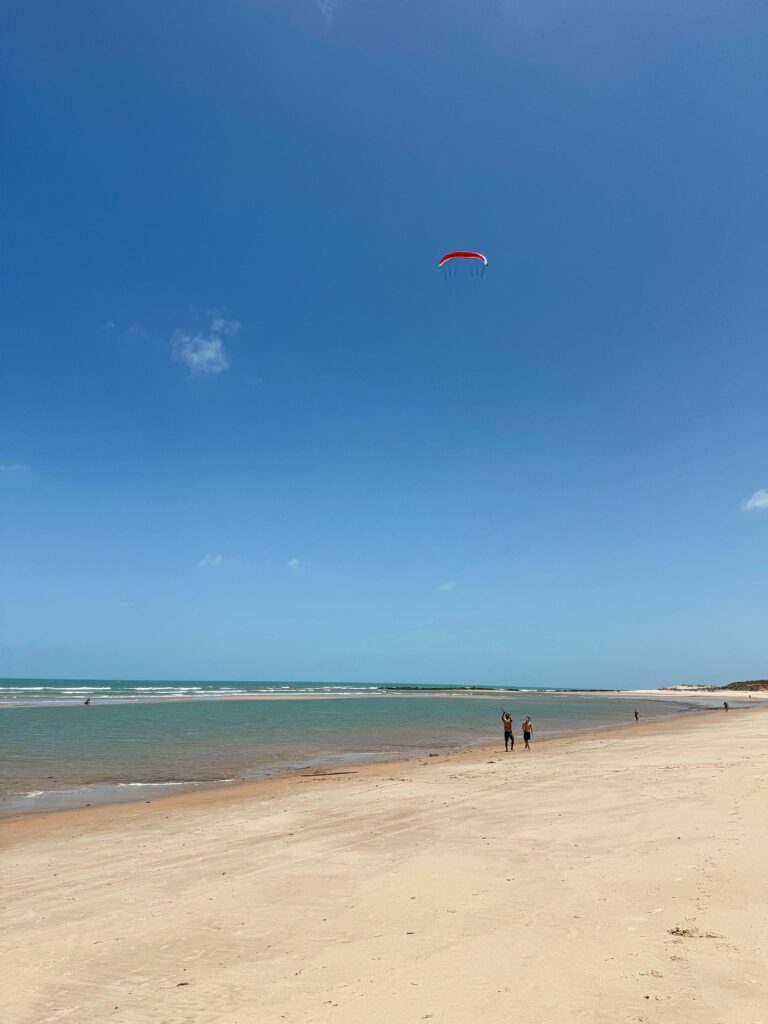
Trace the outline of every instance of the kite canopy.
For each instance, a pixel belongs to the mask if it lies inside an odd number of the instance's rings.
[[[482,262],[483,266],[488,266],[488,259],[482,253],[471,251],[455,251],[445,254],[440,260],[438,265],[439,269],[452,260],[461,259],[477,260]]]

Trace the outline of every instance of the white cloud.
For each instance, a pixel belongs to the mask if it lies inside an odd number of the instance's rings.
[[[116,325],[113,321],[108,321],[102,325],[102,330],[108,331],[114,329]]]
[[[449,580],[439,585],[436,589],[440,592],[450,592],[456,589],[457,583],[453,580]]]
[[[197,568],[208,569],[219,569],[236,566],[240,563],[238,557],[226,557],[220,554],[213,555],[207,553],[197,564]]]
[[[323,16],[328,23],[332,22],[335,18],[341,5],[341,0],[316,0],[317,6]]]
[[[768,511],[768,489],[760,489],[742,503],[742,508],[746,511]]]
[[[215,316],[211,325],[211,332],[216,335],[235,334],[239,331],[241,325],[238,320],[230,320],[220,316]]]
[[[220,316],[216,316],[212,319],[209,331],[192,334],[182,330],[176,332],[172,341],[172,357],[177,361],[184,363],[193,375],[218,374],[230,368],[231,358],[224,345],[224,336],[236,334],[241,327],[238,321],[226,319]]]
[[[192,335],[179,331],[174,337],[172,350],[174,359],[187,365],[191,373],[196,375],[217,374],[227,370],[231,364],[229,356],[224,347],[222,338],[211,335],[207,336],[200,334]]]
[[[29,467],[22,463],[7,463],[3,464],[0,464],[0,473],[24,473],[29,471]]]
[[[300,575],[307,571],[311,564],[309,561],[302,560],[296,557],[292,557],[286,563],[287,567],[292,574]]]

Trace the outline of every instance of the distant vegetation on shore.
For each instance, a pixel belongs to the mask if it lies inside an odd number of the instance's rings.
[[[768,691],[768,680],[739,681],[727,684],[710,686],[693,684],[684,684],[675,686],[661,688],[670,691],[674,690],[683,691],[690,689],[702,690],[711,692],[724,690],[741,691]]]

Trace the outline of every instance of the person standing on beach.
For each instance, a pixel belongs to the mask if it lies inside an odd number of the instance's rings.
[[[726,701],[725,700],[723,705],[725,711],[728,712],[729,708],[728,702]]]
[[[530,741],[532,733],[532,722],[530,716],[527,715],[523,723],[523,737],[525,746],[524,747],[525,750],[530,750]]]
[[[505,751],[509,752],[514,750],[513,719],[508,711],[503,711],[502,718],[504,733]]]
[[[634,716],[636,723],[639,721],[639,713],[637,709],[635,709],[634,712]]]

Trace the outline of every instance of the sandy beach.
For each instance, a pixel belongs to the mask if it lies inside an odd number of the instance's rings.
[[[616,696],[628,699],[660,699],[669,700],[693,698],[721,703],[725,701],[732,703],[739,701],[768,701],[768,690],[730,690],[724,687],[710,690],[704,688],[679,686],[681,687],[616,691]]]
[[[708,714],[547,741],[511,755],[487,749],[280,779],[143,803],[9,819],[0,823],[4,898],[2,1020],[7,1024],[134,1022],[220,1024],[282,1021],[463,1024],[512,1016],[536,1023],[637,1021],[664,1024],[767,1024],[768,1014],[768,715],[761,709]]]

